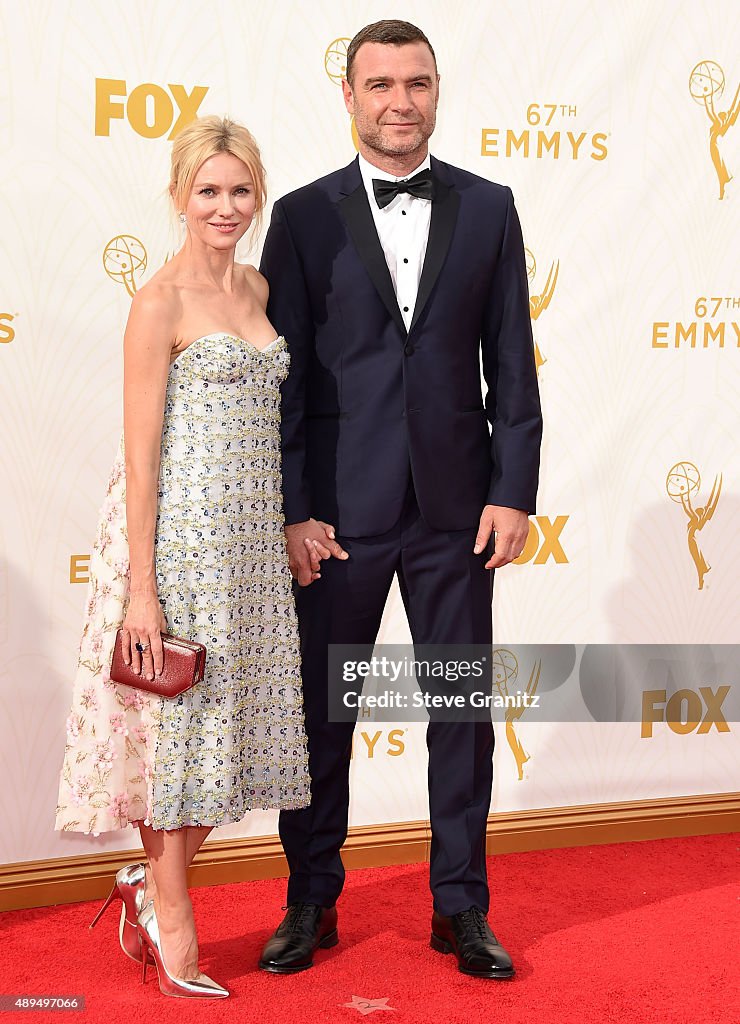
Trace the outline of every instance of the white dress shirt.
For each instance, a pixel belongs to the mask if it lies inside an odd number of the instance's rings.
[[[360,154],[359,165],[379,239],[385,256],[403,320],[408,331],[416,302],[427,245],[431,215],[432,201],[414,197],[408,194],[400,194],[381,210],[378,206],[374,194],[372,183],[373,178],[396,182],[410,178],[422,170],[431,168],[429,154],[418,167],[402,178],[388,173],[372,165]]]

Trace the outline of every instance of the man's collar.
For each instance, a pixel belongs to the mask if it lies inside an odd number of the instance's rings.
[[[352,194],[356,189],[361,188],[365,189],[359,162],[360,158],[358,153],[348,165],[338,171],[337,176],[333,180],[330,192],[338,202],[342,197]],[[448,165],[433,156],[431,156],[431,168],[437,188],[449,188],[451,184]],[[373,167],[373,174],[379,173],[379,169]]]
[[[407,174],[400,176],[391,174],[375,166],[368,161],[360,154],[358,154],[359,167],[361,176],[366,189],[371,196],[373,192],[372,181],[373,178],[395,182],[412,177],[419,172],[423,170],[431,167],[431,158],[429,152],[423,162],[417,167]]]

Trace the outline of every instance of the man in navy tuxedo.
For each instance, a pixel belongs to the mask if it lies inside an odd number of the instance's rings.
[[[310,808],[280,813],[280,833],[290,868],[287,914],[263,952],[261,968],[285,974],[311,967],[315,951],[337,943],[337,901],[345,878],[340,853],[347,831],[352,723],[331,722],[327,704],[327,654],[330,643],[373,646],[392,579],[397,576],[415,644],[492,644],[492,571],[520,555],[537,491],[541,421],[521,230],[510,190],[429,156],[428,140],[434,130],[439,86],[435,55],[424,33],[404,21],[382,21],[366,27],[350,42],[343,92],[359,136],[359,158],[276,202],[261,264],[270,285],[269,316],[290,347],[291,369],[283,389],[282,440],[286,532],[291,569],[296,578],[312,793]],[[433,949],[456,954],[460,970],[479,977],[504,978],[514,974],[511,959],[489,928],[485,851],[492,782],[493,723],[431,721],[428,729]],[[481,357],[487,392],[484,405],[481,387]],[[324,523],[336,527],[328,543]]]

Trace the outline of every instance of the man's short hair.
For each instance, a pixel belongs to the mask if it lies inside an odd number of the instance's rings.
[[[422,42],[428,47],[434,60],[436,70],[436,56],[430,42],[424,33],[416,26],[406,21],[389,19],[376,22],[366,26],[355,35],[348,46],[346,68],[346,79],[352,86],[352,74],[354,61],[360,47],[366,43],[376,43],[399,46],[416,42]]]

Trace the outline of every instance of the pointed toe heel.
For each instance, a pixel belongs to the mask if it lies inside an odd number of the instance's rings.
[[[146,975],[148,963],[151,957],[156,967],[160,991],[163,995],[182,998],[203,999],[219,999],[228,997],[230,992],[202,973],[192,980],[178,978],[170,973],[162,957],[161,942],[153,902],[149,902],[141,911],[138,918],[138,931],[141,943],[142,959],[142,983],[146,982]]]

